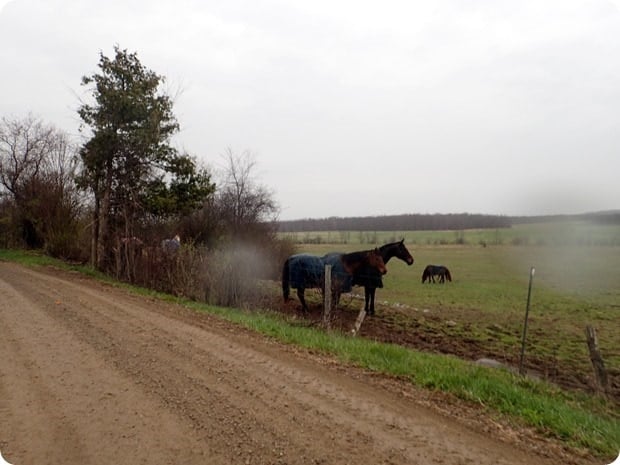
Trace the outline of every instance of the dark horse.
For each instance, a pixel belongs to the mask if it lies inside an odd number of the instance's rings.
[[[382,288],[383,286],[381,274],[375,269],[368,266],[360,268],[358,272],[354,273],[353,278],[353,285],[363,286],[365,290],[365,310],[368,315],[375,315],[375,310],[374,305],[376,288]],[[391,258],[395,257],[410,265],[414,264],[414,259],[405,246],[404,239],[400,241],[386,244],[378,249],[386,265]]]
[[[346,254],[334,253],[320,257],[308,254],[299,254],[289,257],[284,264],[282,274],[282,287],[284,300],[288,301],[290,294],[290,287],[296,288],[298,297],[301,303],[304,312],[309,311],[304,296],[305,288],[324,288],[324,274],[325,264],[332,265],[332,298],[336,305],[342,292],[350,292],[354,274],[364,267],[369,267],[374,270],[380,275],[385,274],[387,270],[379,249],[364,251],[354,252]]]
[[[450,272],[447,267],[440,265],[427,265],[423,272],[422,277],[422,284],[426,281],[435,283],[435,277],[438,277],[439,283],[444,283],[446,279],[451,282],[452,278]]]

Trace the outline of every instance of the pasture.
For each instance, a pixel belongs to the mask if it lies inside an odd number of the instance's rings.
[[[296,241],[300,252],[320,254],[336,250],[347,251],[360,250],[403,238],[415,261],[411,267],[395,259],[388,263],[388,273],[384,278],[384,288],[377,290],[377,315],[363,323],[361,335],[368,338],[401,344],[432,352],[453,354],[468,359],[493,358],[514,367],[518,364],[530,268],[535,267],[525,360],[525,366],[533,374],[567,388],[590,391],[595,388],[593,372],[585,340],[585,327],[590,324],[597,330],[600,349],[610,374],[612,397],[620,400],[620,227],[578,222],[522,225],[507,229],[466,231],[326,232],[287,234],[290,239]],[[342,330],[350,327],[363,303],[363,288],[356,288],[350,297],[343,296],[339,317]],[[444,264],[450,269],[454,282],[443,284],[421,284],[421,275],[426,264]],[[320,311],[320,294],[315,292],[315,317]],[[292,306],[300,306],[294,298]]]

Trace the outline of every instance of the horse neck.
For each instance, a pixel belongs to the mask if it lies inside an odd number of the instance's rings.
[[[379,247],[379,251],[385,264],[387,264],[390,259],[396,256],[397,256],[398,244],[400,243],[392,243]]]

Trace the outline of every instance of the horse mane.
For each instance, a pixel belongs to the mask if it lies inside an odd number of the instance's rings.
[[[361,260],[372,250],[369,250],[365,251],[359,251],[348,253],[342,255],[342,260],[353,261]]]
[[[378,248],[380,252],[382,252],[387,249],[394,247],[398,247],[399,245],[404,244],[404,239],[402,239],[402,240],[389,243],[383,245],[379,247]]]

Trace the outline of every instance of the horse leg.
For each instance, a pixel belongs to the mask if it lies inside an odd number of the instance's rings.
[[[302,309],[303,313],[307,313],[309,310],[306,303],[304,295],[304,288],[297,288],[297,294],[300,301],[302,305]]]
[[[374,315],[375,313],[375,297],[376,287],[375,289],[374,287],[369,289],[370,297],[370,308],[368,314],[370,315]]]
[[[365,301],[364,310],[368,315],[370,304],[370,288],[367,286],[364,287],[365,293]]]

